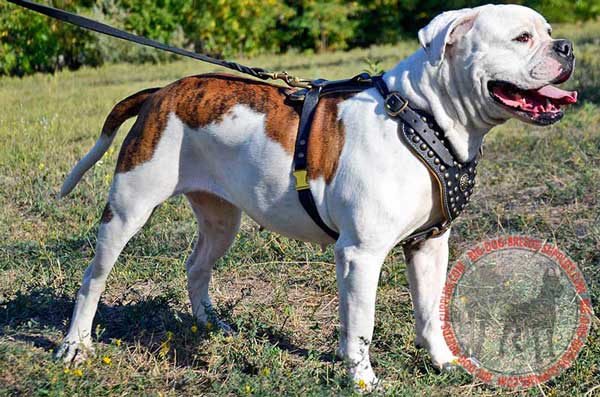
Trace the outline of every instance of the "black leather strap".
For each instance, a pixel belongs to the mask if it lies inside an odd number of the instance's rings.
[[[132,34],[88,18],[62,10],[25,0],[7,0],[10,2],[20,6],[48,16],[74,25],[128,41],[199,60],[205,62],[221,66],[262,79],[266,79],[271,78],[264,74],[267,70],[260,68],[253,68],[238,64],[230,61],[220,60],[204,55],[171,46],[143,37]]]
[[[401,97],[399,93],[390,91],[381,76],[373,76],[373,83],[384,99],[384,107],[389,116],[400,120],[398,127],[399,136],[415,155],[427,168],[438,184],[440,199],[444,220],[438,224],[412,234],[404,243],[413,243],[442,233],[450,227],[452,221],[457,218],[468,204],[474,188],[478,155],[472,162],[462,163],[456,160],[444,138],[443,132],[432,117],[411,109],[407,101]]]
[[[308,91],[304,99],[298,133],[297,134],[294,157],[294,169],[293,174],[296,181],[296,189],[298,193],[300,203],[315,223],[331,237],[335,240],[339,237],[338,233],[327,226],[319,215],[317,207],[310,189],[307,173],[308,142],[315,111],[319,101],[323,86],[319,84],[322,81],[314,81],[312,87]]]
[[[409,244],[443,233],[468,204],[473,190],[478,158],[466,164],[458,162],[452,153],[441,129],[430,115],[410,108],[408,101],[397,92],[391,92],[381,76],[370,76],[365,73],[348,80],[332,81],[316,80],[311,83],[311,88],[290,94],[294,100],[304,100],[295,149],[293,171],[300,202],[311,219],[330,236],[337,240],[339,234],[327,226],[320,217],[310,189],[307,172],[308,145],[314,114],[320,98],[326,94],[358,92],[375,86],[383,98],[385,111],[392,118],[398,121],[399,136],[407,146],[427,168],[438,184],[443,215],[442,222],[414,233],[402,242]]]

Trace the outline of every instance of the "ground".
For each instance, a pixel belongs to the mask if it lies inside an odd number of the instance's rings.
[[[172,199],[160,207],[143,231],[130,242],[109,278],[95,321],[96,356],[76,369],[52,360],[52,353],[65,333],[82,273],[93,254],[96,229],[106,198],[119,146],[130,123],[123,127],[115,147],[89,172],[71,195],[59,201],[56,196],[67,172],[95,141],[105,116],[116,102],[139,89],[164,85],[181,77],[217,69],[190,60],[160,65],[113,65],[51,75],[0,79],[0,395],[51,396],[92,395],[353,395],[354,389],[348,386],[341,363],[334,359],[337,336],[337,301],[332,250],[292,241],[260,229],[247,218],[230,253],[217,263],[212,290],[219,313],[239,330],[236,337],[223,337],[193,323],[186,293],[184,262],[195,240],[194,217],[182,199]],[[580,90],[582,102],[570,109],[562,122],[546,129],[513,122],[497,128],[486,140],[478,187],[469,210],[457,221],[450,241],[452,262],[469,246],[483,239],[508,234],[529,234],[559,244],[579,265],[591,290],[593,306],[599,312],[600,282],[600,93],[600,24],[559,27],[554,35],[574,38],[578,69],[570,86]],[[426,352],[415,348],[411,305],[402,252],[397,248],[388,256],[381,279],[372,360],[377,374],[387,382],[382,393],[389,395],[468,395],[487,396],[504,395],[505,391],[482,384],[461,370],[440,374],[433,369]],[[268,56],[242,61],[274,70],[285,69],[305,77],[343,78],[359,73],[366,67],[390,67],[416,48],[416,40],[392,46],[332,54]],[[559,377],[537,388],[511,394],[588,396],[600,395],[600,323],[596,316],[588,342],[574,365]]]

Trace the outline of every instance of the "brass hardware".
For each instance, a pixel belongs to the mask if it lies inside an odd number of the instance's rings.
[[[295,187],[297,191],[299,191],[309,189],[309,185],[307,179],[307,171],[305,170],[298,170],[293,172],[293,174],[296,180],[296,184]]]
[[[470,181],[468,176],[465,172],[465,174],[462,174],[459,181],[459,186],[461,191],[464,192],[468,187],[470,183]]]
[[[280,80],[284,81],[287,85],[291,87],[302,88],[307,88],[311,87],[311,80],[304,79],[291,75],[285,71],[280,72],[260,72],[261,77],[270,79],[275,80]]]
[[[392,92],[384,99],[384,107],[386,112],[389,116],[394,117],[401,113],[408,105],[408,101],[401,97],[398,92]],[[395,111],[390,105],[390,101],[397,101],[402,103],[401,107]]]

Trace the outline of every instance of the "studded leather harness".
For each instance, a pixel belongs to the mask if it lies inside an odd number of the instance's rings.
[[[443,233],[449,228],[453,220],[457,218],[467,205],[473,192],[478,156],[470,162],[464,163],[457,160],[444,137],[444,134],[431,115],[411,108],[407,100],[395,91],[390,91],[381,76],[373,76],[363,73],[351,79],[335,81],[318,80],[312,81],[310,87],[290,94],[290,100],[303,100],[303,105],[294,154],[294,175],[300,202],[313,221],[335,240],[339,237],[338,233],[326,225],[321,218],[311,192],[307,177],[308,140],[315,111],[321,97],[337,93],[349,93],[358,92],[375,87],[384,99],[384,107],[388,116],[398,122],[398,135],[414,154],[427,168],[438,184],[440,196],[440,202],[443,214],[441,222],[425,229],[417,231],[404,240],[402,244],[411,244]]]

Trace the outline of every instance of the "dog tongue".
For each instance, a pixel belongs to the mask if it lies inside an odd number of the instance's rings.
[[[547,85],[535,91],[542,96],[559,101],[559,103],[564,104],[572,104],[577,102],[577,91],[566,91],[551,85]]]

